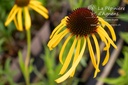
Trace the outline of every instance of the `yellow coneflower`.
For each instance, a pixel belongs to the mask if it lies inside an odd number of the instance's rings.
[[[15,4],[10,12],[10,14],[9,14],[5,23],[5,26],[9,25],[9,24],[13,19],[14,21],[14,22],[16,26],[16,27],[19,31],[23,31],[23,24],[24,26],[25,24],[25,28],[26,30],[30,29],[31,25],[31,20],[30,16],[29,11],[30,8],[34,10],[43,16],[47,19],[48,17],[48,10],[43,6],[42,6],[41,2],[40,2],[37,0],[15,0]],[[24,20],[22,17],[22,13],[24,13]],[[23,23],[24,21],[24,24]]]
[[[48,42],[48,46],[50,50],[51,50],[58,45],[58,43],[63,39],[61,38],[67,37],[67,38],[63,45],[59,55],[59,60],[61,63],[63,65],[59,74],[63,74],[64,75],[59,78],[55,81],[59,83],[62,82],[69,77],[72,77],[74,74],[76,68],[82,57],[86,47],[86,43],[87,44],[89,51],[91,60],[93,65],[96,70],[95,69],[94,77],[96,77],[97,73],[101,71],[99,70],[100,58],[100,50],[97,38],[96,37],[97,34],[105,44],[106,45],[104,49],[106,52],[106,56],[102,64],[103,66],[108,62],[109,56],[109,49],[111,44],[114,48],[117,48],[113,41],[116,41],[116,36],[112,26],[107,22],[105,21],[100,17],[96,16],[97,15],[90,10],[86,8],[79,8],[75,10],[63,19],[62,20],[60,24],[54,29],[50,37],[50,41]],[[65,60],[63,62],[62,57],[66,46],[71,38],[74,39],[74,40],[70,49]],[[105,25],[109,29],[112,37],[112,39],[110,38],[108,34],[104,29]],[[92,47],[92,41],[89,39],[92,38],[94,42],[94,47]],[[96,57],[94,54],[94,49],[95,47],[96,53]],[[70,63],[71,65],[71,61],[72,63],[71,67],[67,70],[69,66]]]

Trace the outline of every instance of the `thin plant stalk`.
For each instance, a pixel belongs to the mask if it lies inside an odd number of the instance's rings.
[[[25,77],[26,85],[30,85],[30,81],[29,70],[29,64],[31,51],[31,34],[30,30],[27,30],[26,34],[27,36],[27,53],[25,61]]]

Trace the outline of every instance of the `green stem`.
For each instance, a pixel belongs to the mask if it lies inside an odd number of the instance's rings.
[[[30,60],[31,48],[31,34],[30,30],[27,30],[26,34],[27,32],[27,55],[25,61],[25,77],[26,85],[30,85],[30,78],[29,73],[30,75],[29,70],[29,64]]]

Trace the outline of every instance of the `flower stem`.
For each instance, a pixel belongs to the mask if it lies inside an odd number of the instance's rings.
[[[26,34],[27,36],[27,53],[25,61],[25,77],[26,85],[30,85],[30,78],[29,73],[30,75],[29,70],[29,64],[31,51],[31,34],[30,30],[27,30]]]

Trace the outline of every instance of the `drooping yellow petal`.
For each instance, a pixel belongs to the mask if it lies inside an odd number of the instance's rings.
[[[108,49],[104,60],[102,64],[102,66],[106,65],[109,59],[110,54],[109,56],[109,51]]]
[[[41,5],[39,1],[31,1],[30,4],[31,4],[37,8],[43,11],[48,14],[48,10],[43,6],[42,7],[42,3]]]
[[[16,28],[20,31],[24,30],[23,29],[22,18],[22,8],[20,8],[18,12],[17,16],[18,28]]]
[[[8,16],[7,21],[6,19],[5,26],[6,26],[13,20],[19,10],[19,9],[15,4],[11,11],[9,15]]]
[[[107,46],[103,50],[108,50],[110,48],[110,43],[108,42]],[[108,47],[107,47],[108,46]]]
[[[70,35],[66,40],[63,45],[60,52],[59,56],[59,60],[62,65],[63,63],[62,59],[63,53],[68,42],[71,38],[73,35]]]
[[[80,53],[80,54],[75,62],[72,66],[64,75],[54,81],[56,81],[58,83],[62,82],[67,79],[70,75],[76,68],[82,57],[86,46],[86,40],[85,38],[84,43],[82,49]]]
[[[105,21],[100,17],[98,17],[99,21],[103,24],[107,26],[111,33],[112,37],[113,40],[116,41],[116,36],[114,30],[114,29],[109,23]]]
[[[117,47],[108,35],[106,31],[101,27],[100,26],[97,30],[98,32],[102,34],[102,36],[106,37],[108,41],[108,43],[109,41],[116,50],[117,48]]]
[[[98,22],[98,25],[100,25],[104,28],[106,25],[104,23]]]
[[[13,15],[16,10],[17,8],[18,10],[18,6],[16,5],[14,5],[9,14],[7,20],[9,18]]]
[[[105,37],[103,36],[98,32],[99,35],[102,40],[106,45],[107,46],[103,49],[107,51],[105,58],[102,64],[103,66],[108,62],[109,58],[109,53],[110,43],[108,42],[107,41]]]
[[[51,35],[50,34],[50,39],[54,37],[53,36],[59,33],[62,29],[63,27],[64,29],[64,26],[61,22],[53,31]]]
[[[57,46],[58,44],[61,40],[69,31],[66,29],[64,31],[59,34],[55,36],[54,35],[54,39],[53,37],[48,43],[48,46],[51,51],[55,46],[56,48],[56,44]]]
[[[78,44],[77,45],[75,54],[73,62],[75,62],[77,60],[80,50],[81,39],[79,37],[78,39]]]
[[[50,36],[50,40],[53,36],[54,35],[55,35],[59,33],[66,25],[66,21],[67,17],[66,17],[62,19],[60,24],[55,28]]]
[[[103,49],[105,50],[109,49],[110,46],[107,41],[105,37],[103,36],[98,32],[97,32],[99,35],[101,39],[106,45],[107,46]]]
[[[60,73],[58,74],[63,74],[67,69],[71,61],[73,55],[74,49],[77,41],[76,37],[72,45],[66,58],[62,68],[61,69]]]
[[[29,5],[30,9],[31,8],[43,16],[47,19],[48,19],[48,14],[41,10],[31,3]]]
[[[19,28],[18,25],[16,17],[14,17],[14,21],[16,28]],[[22,31],[22,30],[21,29],[21,31]]]
[[[80,52],[80,49],[81,39],[78,38],[78,43],[76,49],[75,55],[73,60],[73,64],[74,64],[78,57]],[[75,69],[70,76],[71,77],[73,77],[75,72]]]
[[[96,47],[96,51],[97,57],[96,55],[97,59],[97,67],[99,70],[100,58],[100,50],[98,42],[94,34],[92,34],[93,39]],[[94,77],[96,77],[98,72],[97,69],[94,74]]]
[[[30,3],[42,4],[40,1],[34,0],[30,0]]]
[[[94,67],[98,72],[100,71],[97,67],[95,56],[93,51],[91,43],[89,37],[87,37],[88,47],[90,55],[91,60]]]
[[[25,26],[26,30],[29,30],[31,26],[31,20],[29,12],[28,7],[24,7],[24,11],[25,17],[24,16],[25,22]]]

